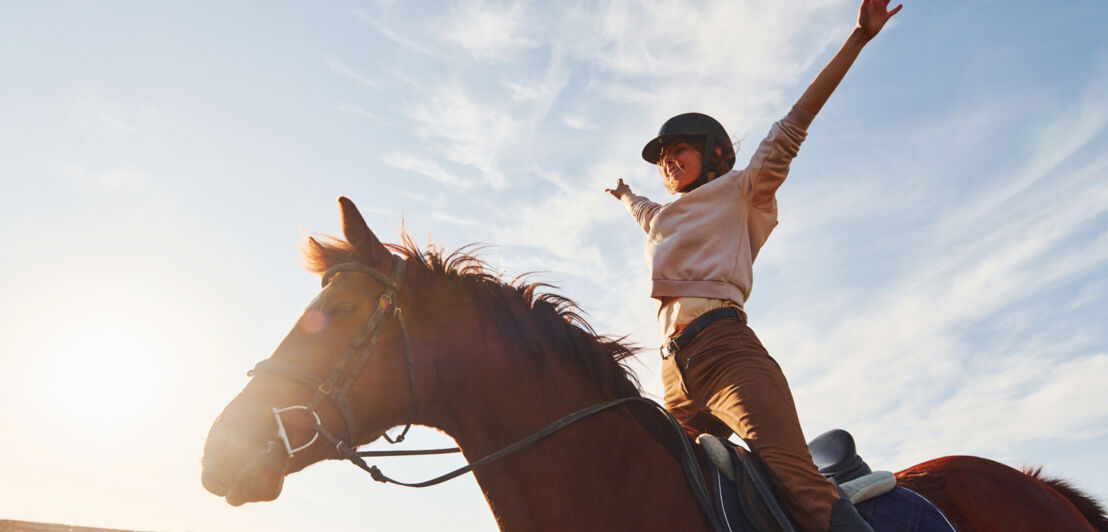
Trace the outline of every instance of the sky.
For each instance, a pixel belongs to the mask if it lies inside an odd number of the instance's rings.
[[[658,202],[670,201],[655,170],[638,154],[668,117],[693,110],[712,114],[738,139],[740,166],[845,39],[857,18],[855,0],[694,2],[601,1],[533,2],[15,2],[0,0],[0,393],[0,518],[149,530],[357,530],[372,525],[389,530],[492,530],[495,523],[471,475],[423,491],[378,484],[347,463],[321,463],[288,478],[279,500],[233,508],[200,485],[200,454],[210,423],[247,381],[245,371],[270,354],[318,289],[318,280],[301,269],[296,245],[309,233],[340,234],[336,196],[350,196],[382,240],[397,241],[397,227],[450,250],[472,242],[487,245],[481,256],[510,278],[528,271],[579,303],[598,332],[627,337],[645,349],[631,363],[649,396],[660,397],[658,331],[643,251],[645,236],[621,204],[603,192],[620,178]],[[780,223],[758,257],[749,311],[752,326],[788,376],[807,437],[840,427],[851,431],[871,467],[896,471],[945,454],[977,454],[1017,467],[1031,464],[1108,499],[1108,223],[1108,4],[1094,0],[1062,2],[934,0],[909,3],[866,49],[814,123],[779,197]],[[403,481],[425,480],[462,464],[457,456],[381,460],[382,470]],[[450,439],[425,427],[410,437],[411,447],[449,445]]]

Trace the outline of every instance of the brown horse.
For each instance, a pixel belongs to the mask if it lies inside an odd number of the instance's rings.
[[[247,387],[224,409],[209,433],[203,456],[203,485],[233,505],[276,499],[286,476],[320,460],[339,458],[335,446],[320,442],[295,450],[317,432],[358,444],[373,442],[391,428],[411,423],[437,428],[454,438],[469,462],[491,454],[571,412],[615,398],[640,396],[637,382],[621,361],[633,352],[611,339],[597,336],[564,297],[537,293],[543,285],[503,282],[476,259],[464,253],[420,252],[406,235],[403,246],[383,245],[371,232],[351,201],[340,197],[345,240],[309,238],[303,253],[310,269],[324,274],[325,287]],[[502,530],[709,530],[709,525],[676,458],[674,438],[662,415],[628,404],[599,413],[473,472]],[[1091,499],[1058,482],[1045,481],[980,457],[945,457],[897,473],[899,482],[935,502],[959,530],[1108,530],[1103,510]],[[335,366],[360,366],[347,385],[341,378],[324,381]],[[275,415],[276,409],[303,404],[318,413],[318,424],[305,408]],[[340,389],[347,392],[348,407],[334,397]]]

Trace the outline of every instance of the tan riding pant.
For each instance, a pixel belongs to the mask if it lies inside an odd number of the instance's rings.
[[[778,364],[767,352],[750,328],[736,320],[724,319],[712,323],[697,335],[690,344],[675,355],[663,361],[662,374],[665,390],[665,407],[694,434],[706,431],[725,438],[733,431],[764,461],[783,504],[804,531],[826,531],[830,529],[831,509],[838,496],[837,488],[820,473],[814,464],[801,429],[789,386]]]

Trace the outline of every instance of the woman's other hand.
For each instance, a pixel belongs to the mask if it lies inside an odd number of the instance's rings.
[[[899,4],[891,10],[887,9],[891,0],[863,0],[859,11],[858,24],[858,28],[866,40],[870,40],[878,34],[889,19],[902,9],[903,5]]]
[[[605,191],[617,199],[622,200],[623,196],[627,194],[631,194],[632,192],[629,186],[624,183],[622,179],[619,179],[615,188],[613,189],[605,189]]]

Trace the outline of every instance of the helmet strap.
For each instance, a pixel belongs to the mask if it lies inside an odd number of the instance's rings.
[[[713,160],[714,150],[714,138],[710,135],[706,135],[702,155],[701,172],[697,179],[679,191],[683,193],[689,192],[709,182],[717,177],[717,174]]]

